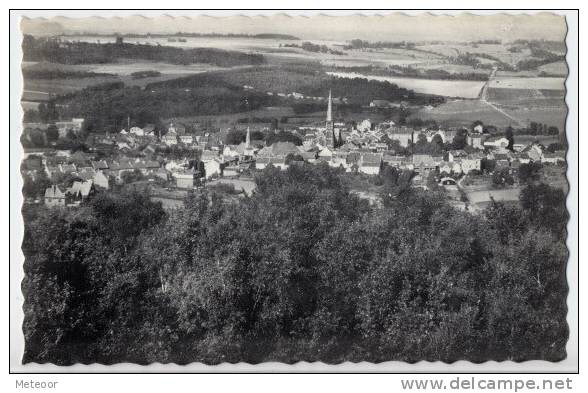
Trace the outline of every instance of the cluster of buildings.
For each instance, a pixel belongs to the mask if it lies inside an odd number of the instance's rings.
[[[494,160],[496,169],[507,168],[515,170],[522,163],[537,162],[557,164],[565,161],[565,151],[547,152],[538,144],[510,146],[507,137],[486,135],[480,125],[469,131],[458,129],[418,129],[396,125],[392,121],[375,124],[367,119],[354,126],[334,121],[332,114],[333,101],[329,92],[325,126],[304,126],[290,131],[302,141],[301,146],[284,140],[267,145],[264,140],[252,140],[249,127],[244,141],[238,145],[224,144],[220,135],[207,132],[187,133],[183,125],[171,123],[164,135],[152,125],[128,127],[115,134],[91,134],[86,141],[89,152],[49,151],[30,151],[23,163],[23,174],[34,177],[42,170],[53,183],[45,192],[45,203],[50,206],[76,205],[98,188],[109,189],[113,184],[125,182],[125,173],[132,173],[142,178],[160,182],[182,189],[190,189],[200,184],[202,180],[220,177],[236,177],[272,166],[284,170],[291,165],[323,163],[349,172],[378,175],[384,166],[413,171],[422,179],[432,172],[454,177],[482,170],[482,160]],[[467,140],[463,149],[450,150],[444,149],[437,153],[425,154],[414,148],[419,144],[436,142],[448,146],[459,135]],[[60,134],[82,130],[83,119],[74,119],[56,124]],[[170,154],[175,149],[193,153],[182,155]],[[68,188],[60,183],[69,178]],[[196,163],[192,157],[200,157]]]

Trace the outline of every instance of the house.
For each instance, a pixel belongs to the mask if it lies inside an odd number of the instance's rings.
[[[193,144],[193,137],[191,134],[188,134],[184,135],[180,135],[179,138],[181,143],[186,144]]]
[[[109,189],[109,180],[107,176],[101,171],[96,171],[93,178],[93,183],[97,186],[105,189]]]
[[[168,134],[164,135],[161,137],[161,141],[168,146],[177,145],[178,141],[177,136],[177,134],[168,132]]]
[[[183,135],[186,133],[186,129],[184,125],[180,124],[175,124],[171,122],[168,128],[167,134],[174,135],[174,136]]]
[[[148,136],[155,136],[155,126],[152,124],[146,124],[144,128],[143,129],[145,135]]]
[[[129,163],[133,167],[133,169],[137,169],[144,175],[150,174],[160,168],[160,166],[159,162],[152,160],[146,160],[137,159],[134,161]]]
[[[221,174],[221,165],[218,159],[211,159],[213,160],[209,160],[203,161],[204,165],[205,175],[206,178],[210,178],[218,176]]]
[[[65,174],[72,174],[78,171],[75,164],[60,164],[59,166],[58,164],[59,171],[60,173]]]
[[[88,180],[93,180],[96,174],[96,171],[91,167],[79,167],[77,172],[74,174],[78,177],[85,181]]]
[[[357,125],[357,129],[362,132],[366,132],[371,130],[372,128],[372,122],[368,119],[366,119],[361,122],[361,123]]]
[[[100,160],[98,161],[92,161],[91,163],[92,167],[96,170],[105,170],[109,168],[107,162],[104,160]]]
[[[145,134],[145,133],[144,129],[135,126],[130,128],[129,133],[138,136],[144,136]]]
[[[483,144],[483,139],[484,135],[481,133],[472,133],[474,134],[469,134],[467,138],[467,144],[472,147],[478,149],[483,149],[484,145]]]
[[[311,150],[312,151],[301,152],[300,155],[303,159],[306,162],[310,163],[314,163],[316,162],[317,154],[316,152]]]
[[[408,147],[412,143],[414,142],[414,133],[415,133],[414,129],[403,126],[402,127],[392,126],[385,131],[386,134],[390,139],[398,141],[400,145],[404,147]]]
[[[193,189],[198,183],[198,179],[199,175],[197,172],[187,171],[180,172],[175,172],[171,174],[176,179],[176,187],[182,189]]]
[[[454,173],[455,174],[460,174],[463,172],[461,163],[459,162],[444,162],[439,165],[439,172],[444,172],[448,174]]]
[[[122,151],[127,151],[133,150],[127,142],[117,142],[117,148]]]
[[[349,153],[347,152],[336,151],[331,158],[330,162],[328,163],[331,167],[348,169],[349,167],[347,163],[347,157]]]
[[[238,161],[240,154],[238,150],[237,149],[237,145],[227,145],[223,148],[222,153],[222,160],[227,162]]]
[[[512,147],[513,147],[513,151],[518,152],[522,152],[522,151],[525,147],[525,145],[521,144],[514,143]]]
[[[114,175],[119,181],[123,173],[128,172],[133,172],[134,168],[129,159],[122,159],[119,161],[113,161],[108,165],[108,169],[105,173]]]
[[[84,118],[74,118],[70,121],[61,121],[55,122],[55,125],[58,129],[59,138],[63,138],[67,136],[68,131],[72,131],[75,135],[79,134],[82,129],[84,122]]]
[[[438,161],[433,158],[433,156],[426,154],[414,154],[412,157],[412,162],[415,171],[422,175],[434,170],[437,170],[439,165]]]
[[[333,150],[330,149],[326,147],[322,149],[321,149],[318,154],[318,158],[325,158],[330,160],[333,156],[334,154]]]
[[[74,181],[71,187],[66,190],[67,202],[65,203],[76,205],[80,203],[84,200],[94,192],[94,186],[92,180],[85,181]]]
[[[45,205],[49,207],[60,206],[65,206],[65,199],[66,197],[64,192],[56,185],[52,185],[52,186],[46,189],[44,199]]]
[[[402,168],[405,164],[407,158],[403,156],[391,154],[385,154],[387,153],[383,154],[382,161],[386,164],[392,167],[398,168]]]
[[[443,143],[449,142],[447,140],[445,131],[441,130],[428,130],[424,132],[424,136],[425,135],[428,143],[432,142],[435,137],[435,136],[439,136],[441,139]]]
[[[466,157],[467,155],[467,153],[463,150],[449,150],[447,154],[447,161],[449,162],[453,162],[457,159],[461,159]]]
[[[360,155],[359,165],[359,169],[358,167],[359,172],[371,175],[376,175],[380,173],[381,166],[382,162],[382,153],[364,153]]]
[[[494,138],[490,138],[483,143],[484,147],[496,148],[500,148],[504,149],[509,145],[509,141],[507,138],[503,137],[492,137]]]
[[[235,177],[239,175],[240,171],[240,169],[238,165],[229,165],[231,166],[226,166],[222,171],[223,178],[224,177]]]
[[[300,154],[300,149],[295,145],[291,142],[276,142],[271,145],[271,151],[273,156],[278,157],[285,157],[289,154]]]
[[[171,160],[165,164],[165,169],[171,172],[175,172],[180,171],[188,167],[188,162],[185,160]]]
[[[482,158],[478,156],[470,155],[468,157],[462,158],[460,163],[462,171],[467,174],[468,173],[473,170],[481,171],[481,166]]]
[[[521,152],[527,154],[530,159],[530,160],[535,161],[541,161],[541,160],[543,156],[543,150],[541,146],[535,143],[533,143],[524,148]]]
[[[270,157],[258,157],[255,162],[255,168],[258,170],[263,170],[269,165],[270,161]]]

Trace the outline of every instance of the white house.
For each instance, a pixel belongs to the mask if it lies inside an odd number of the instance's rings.
[[[177,135],[174,133],[169,133],[161,137],[161,141],[167,145],[168,146],[177,145],[178,141],[177,140]]]
[[[134,126],[135,127],[131,127],[129,131],[130,134],[133,134],[137,136],[144,136],[145,134],[144,130],[142,128]]]
[[[93,180],[94,184],[105,189],[109,189],[109,181],[107,176],[101,171],[96,171],[95,176],[94,174]]]
[[[468,173],[473,170],[477,170],[480,171],[481,169],[481,158],[466,157],[461,160],[461,168],[463,172],[467,174]]]
[[[205,172],[206,178],[210,178],[212,177],[219,176],[221,171],[220,163],[217,159],[213,159],[211,160],[203,161],[204,165]]]
[[[55,185],[53,185],[45,190],[45,205],[50,207],[57,206],[65,206],[65,192],[61,191],[59,187]]]
[[[372,122],[368,119],[366,119],[357,125],[357,129],[362,132],[370,131],[372,127]]]
[[[499,137],[501,138],[492,138],[488,140],[486,140],[483,144],[484,146],[494,148],[503,148],[503,149],[507,147],[509,143],[508,139],[504,137]]]

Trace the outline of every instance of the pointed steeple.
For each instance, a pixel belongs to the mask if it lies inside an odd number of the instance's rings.
[[[250,147],[250,129],[248,126],[247,130],[246,137],[245,145],[246,143],[245,147],[248,148]]]
[[[327,122],[331,122],[332,120],[332,101],[331,90],[329,90],[328,107],[327,112],[327,116],[326,120]]]

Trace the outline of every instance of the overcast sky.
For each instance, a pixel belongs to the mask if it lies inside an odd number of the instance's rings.
[[[292,16],[277,14],[273,16],[246,16],[240,15],[224,17],[199,15],[171,17],[167,15],[149,18],[137,15],[120,17],[90,17],[78,18],[57,16],[48,18],[40,17],[24,18],[21,25],[24,32],[34,34],[52,34],[78,32],[83,31],[93,33],[175,33],[179,31],[198,33],[244,33],[248,34],[267,33],[276,33],[289,34],[308,40],[348,40],[356,38],[387,41],[408,40],[418,41],[427,40],[445,40],[462,41],[486,39],[500,39],[508,41],[516,39],[531,39],[564,40],[566,31],[566,22],[563,16],[548,13],[509,15],[505,14],[483,15],[462,14],[455,16],[443,15],[437,16],[425,13],[418,16],[410,16],[398,13],[390,13],[377,16]]]

